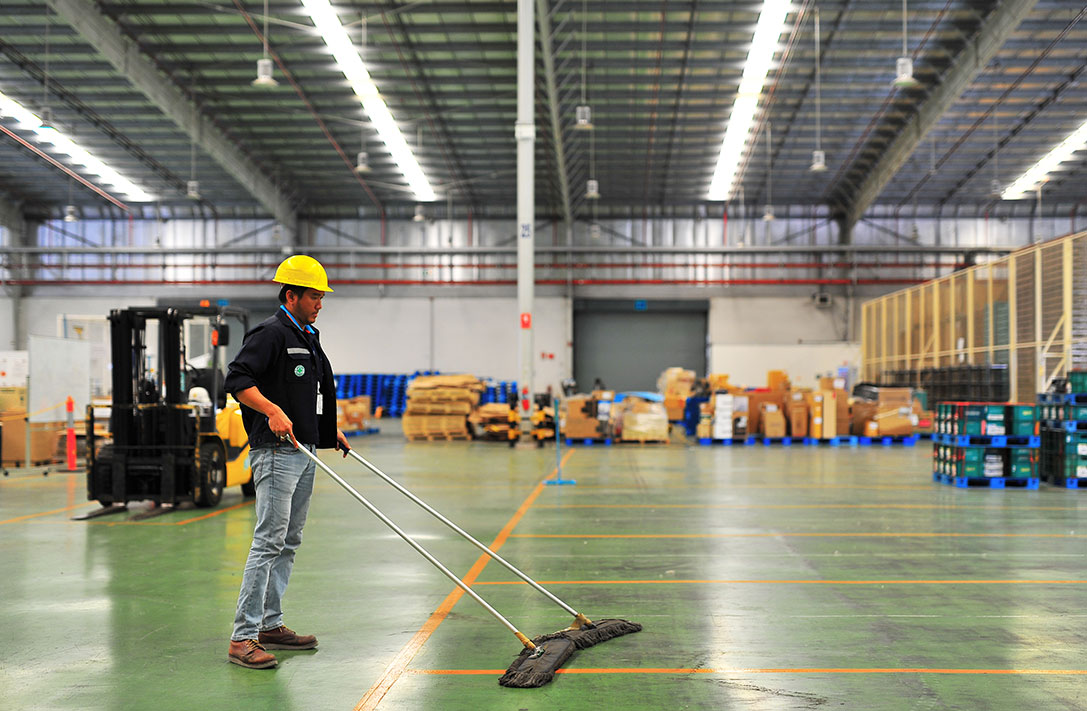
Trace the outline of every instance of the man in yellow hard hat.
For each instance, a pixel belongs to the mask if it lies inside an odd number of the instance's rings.
[[[317,648],[317,641],[314,635],[299,635],[283,625],[281,602],[301,540],[314,482],[315,464],[297,448],[339,448],[345,453],[350,449],[342,432],[337,429],[335,389],[332,368],[321,347],[317,330],[312,326],[321,310],[324,293],[331,292],[323,266],[316,260],[304,255],[294,255],[281,262],[272,281],[282,284],[278,311],[246,334],[241,350],[229,366],[224,388],[241,403],[242,419],[249,438],[251,464],[256,492],[256,522],[253,539],[244,571],[228,654],[229,661],[244,667],[259,669],[276,667],[277,660],[267,649],[300,650]]]

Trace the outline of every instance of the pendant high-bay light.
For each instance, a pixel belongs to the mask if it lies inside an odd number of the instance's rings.
[[[785,22],[790,6],[789,0],[763,0],[752,44],[745,63],[741,80],[729,117],[719,156],[706,198],[712,201],[726,201],[731,198],[737,173],[748,139],[760,98],[780,36],[785,29]]]
[[[196,139],[194,133],[190,141],[190,176],[186,186],[186,195],[189,199],[196,200],[200,200],[201,196],[199,182],[196,177]],[[198,125],[196,98],[195,89],[195,75],[191,75],[190,80],[192,99],[192,117],[193,125]]]
[[[898,57],[896,61],[896,77],[892,84],[899,88],[904,88],[908,89],[921,87],[921,83],[914,78],[912,60],[908,52],[907,43],[907,0],[903,0],[902,27],[902,56]]]
[[[269,28],[269,5],[268,0],[265,0],[264,5],[263,53],[263,57],[257,61],[257,77],[250,83],[254,86],[261,87],[274,87],[278,85],[278,81],[272,76],[273,72],[273,64],[269,54],[269,40],[268,36]]]
[[[767,172],[766,185],[767,198],[762,219],[766,222],[770,222],[775,219],[772,201],[772,125],[767,121],[766,142],[766,168]]]
[[[358,50],[351,41],[338,16],[328,0],[302,0],[303,6],[360,102],[371,123],[388,149],[394,162],[399,168],[415,197],[418,201],[427,202],[437,199],[434,191],[372,79]]]
[[[826,172],[826,158],[825,153],[821,148],[821,77],[820,34],[820,17],[818,8],[814,9],[814,29],[815,51],[814,63],[815,67],[815,112],[816,116],[815,137],[815,148],[812,154],[812,162],[808,170],[814,172]]]
[[[586,189],[585,198],[591,200],[597,200],[600,198],[599,183],[595,176],[595,144],[594,135],[590,134],[589,138],[590,148],[590,176],[586,182]]]
[[[582,14],[581,51],[581,102],[576,108],[575,121],[575,130],[590,130],[594,128],[592,121],[591,107],[587,104],[586,93],[586,74],[587,12],[587,0],[583,0]]]
[[[0,117],[12,119],[18,128],[32,132],[34,141],[51,146],[49,152],[68,156],[67,162],[75,167],[78,172],[91,176],[98,176],[93,182],[112,187],[133,202],[153,202],[154,197],[80,146],[59,130],[43,122],[42,118],[5,94],[0,89]]]
[[[1050,173],[1059,169],[1060,164],[1071,159],[1074,153],[1087,147],[1087,119],[1078,128],[1025,172],[1013,183],[1004,190],[1001,197],[1006,200],[1022,199],[1047,180]]]

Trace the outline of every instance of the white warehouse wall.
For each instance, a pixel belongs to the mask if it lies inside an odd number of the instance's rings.
[[[16,301],[9,297],[0,297],[0,350],[17,350],[17,340],[15,331],[16,317]]]
[[[322,334],[322,343],[336,371],[342,373],[403,373],[418,370],[435,370],[445,373],[469,373],[498,380],[519,380],[518,345],[519,314],[515,297],[450,297],[410,297],[398,298],[328,297],[317,322]],[[571,369],[568,316],[569,306],[565,298],[536,298],[533,322],[536,388],[556,387]],[[554,353],[554,358],[540,356]]]
[[[766,385],[767,370],[786,370],[795,385],[811,387],[817,384],[816,376],[835,372],[838,367],[858,367],[860,363],[860,348],[855,325],[847,335],[846,325],[851,316],[846,299],[835,298],[830,308],[816,308],[810,300],[799,295],[794,297],[739,297],[711,299],[708,321],[709,365],[710,372],[729,374],[731,383],[738,386],[761,387]]]

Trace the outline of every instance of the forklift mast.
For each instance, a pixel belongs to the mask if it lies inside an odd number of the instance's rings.
[[[174,307],[140,307],[114,310],[110,313],[113,399],[109,423],[113,441],[97,456],[93,438],[93,420],[88,430],[92,474],[88,478],[88,498],[120,505],[132,500],[150,499],[166,505],[192,500],[204,506],[217,503],[218,495],[208,498],[204,460],[219,461],[213,449],[226,450],[216,430],[216,415],[224,399],[219,346],[229,343],[228,317],[240,321],[244,332],[248,330],[248,312],[238,307],[182,306]],[[212,328],[210,367],[201,371],[187,366],[184,323],[195,318],[208,318]],[[158,323],[157,371],[149,372],[147,335],[149,322]],[[212,405],[204,413],[189,403],[189,391],[198,384],[206,388]]]

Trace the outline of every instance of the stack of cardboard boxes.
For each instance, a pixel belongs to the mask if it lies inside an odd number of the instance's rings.
[[[853,433],[869,437],[898,436],[912,435],[918,423],[918,412],[920,405],[912,397],[912,390],[908,388],[882,387],[878,389],[878,399],[874,401],[857,401],[853,403],[852,414]]]
[[[481,434],[483,438],[504,441],[509,441],[511,428],[514,424],[511,418],[511,409],[508,404],[495,402],[483,405],[473,410],[468,418],[469,423],[478,427],[477,432]]]
[[[440,376],[418,376],[408,386],[406,410],[402,420],[403,432],[410,439],[466,439],[470,437],[468,426],[468,416],[478,403],[484,386],[474,375],[444,375]]]
[[[623,441],[653,442],[667,442],[669,438],[669,420],[664,404],[635,396],[628,396],[613,406],[611,419],[614,433]]]
[[[664,396],[664,405],[669,421],[678,421],[683,419],[686,402],[692,391],[696,378],[695,372],[678,367],[670,367],[663,371],[658,379],[658,391]]]
[[[337,401],[337,425],[343,432],[364,432],[370,429],[371,411],[371,400],[370,396],[363,395]]]
[[[26,456],[26,441],[27,391],[25,387],[0,387],[0,425],[2,425],[2,439],[0,439],[0,449],[3,466],[23,466]],[[42,464],[52,462],[56,456],[60,435],[63,431],[58,423],[30,424],[30,459],[32,464]]]
[[[610,418],[612,403],[614,399],[614,391],[595,391],[590,395],[580,394],[571,396],[561,401],[560,422],[560,430],[563,437],[574,439],[605,439],[610,437]]]

